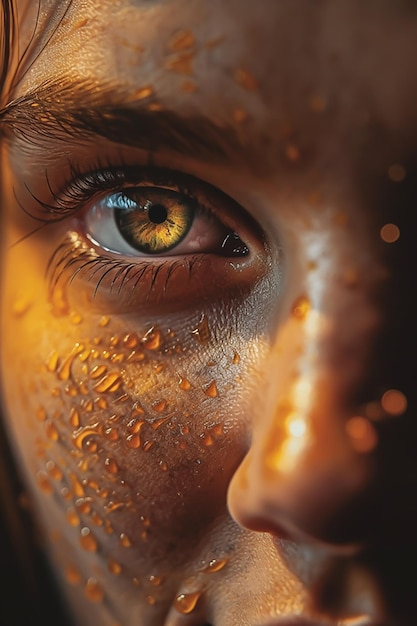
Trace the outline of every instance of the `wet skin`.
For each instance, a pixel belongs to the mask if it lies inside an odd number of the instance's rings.
[[[267,1],[261,3],[172,0],[168,2],[73,2],[50,39],[51,15],[42,13],[38,28],[44,39],[35,38],[3,104],[11,103],[2,117],[2,204],[3,210],[2,379],[7,425],[45,536],[45,543],[77,624],[258,626],[299,613],[337,620],[364,614],[389,625],[414,624],[415,460],[416,428],[411,419],[414,404],[412,298],[416,187],[417,87],[413,68],[417,45],[417,15],[406,3]],[[158,208],[174,196],[182,220],[184,201],[198,206],[190,232],[166,252],[135,252],[120,233],[106,199],[127,188],[132,199],[151,197]],[[29,11],[21,26],[22,49],[32,33],[37,16]],[[236,245],[220,246],[233,231]],[[152,229],[164,219],[155,213]]]

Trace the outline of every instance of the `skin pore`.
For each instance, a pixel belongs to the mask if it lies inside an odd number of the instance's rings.
[[[52,567],[75,624],[113,626],[274,626],[299,616],[341,626],[364,623],[398,626],[413,624],[415,565],[415,426],[410,416],[413,408],[412,243],[416,194],[417,84],[413,72],[417,43],[417,16],[411,3],[383,1],[213,0],[76,0],[65,2],[16,2],[19,42],[8,68],[0,115],[2,162],[2,389],[6,426],[28,490]]]

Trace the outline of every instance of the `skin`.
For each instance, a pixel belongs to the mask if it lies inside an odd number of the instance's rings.
[[[417,92],[413,60],[417,51],[417,14],[406,2],[218,1],[118,2],[87,0],[73,3],[51,39],[33,40],[17,85],[11,70],[3,105],[30,94],[29,114],[24,120],[16,108],[2,116],[2,206],[3,210],[2,377],[6,425],[29,490],[48,554],[76,624],[171,626],[266,626],[301,614],[330,624],[348,624],[351,618],[365,616],[374,624],[401,626],[414,622],[416,428],[411,418],[414,406],[412,301],[415,156]],[[182,262],[168,280],[164,269],[152,283],[148,273],[133,291],[125,284],[116,292],[117,270],[82,271],[79,253],[116,257],[88,240],[86,230],[96,227],[90,211],[99,193],[63,219],[46,218],[36,198],[49,205],[71,175],[71,163],[82,173],[106,165],[167,168],[196,178],[200,198],[213,197],[218,219],[237,233],[249,249],[249,256],[200,255],[190,275],[184,252],[169,252]],[[92,105],[95,95],[112,105],[175,111],[186,118],[205,116],[218,128],[228,127],[234,139],[218,159],[184,149],[144,148],[86,134],[73,138],[53,132],[44,95],[37,99],[38,88],[52,80],[62,83],[62,107]],[[29,10],[19,27],[22,45],[30,39],[37,16]],[[30,138],[30,122],[43,117],[48,133]],[[55,8],[41,15],[37,29],[47,34]],[[385,224],[396,224],[400,237],[387,243]],[[211,196],[204,183],[214,186],[231,198]],[[81,95],[72,91],[77,83],[90,85]],[[63,258],[74,262],[63,269]]]

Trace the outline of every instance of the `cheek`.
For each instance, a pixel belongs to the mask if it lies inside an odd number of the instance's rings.
[[[237,311],[232,312],[233,328],[224,326],[225,313],[213,308],[187,316],[146,321],[130,317],[99,315],[73,310],[64,312],[48,303],[42,278],[36,272],[16,285],[14,271],[4,302],[3,376],[10,429],[27,474],[29,486],[52,543],[60,565],[72,584],[103,568],[103,557],[107,576],[141,585],[145,597],[149,597],[149,581],[169,576],[172,562],[186,569],[195,559],[196,549],[215,520],[226,515],[226,492],[230,479],[246,451],[250,432],[245,402],[251,388],[252,374],[263,352],[263,340],[252,337],[250,329],[240,327]],[[37,293],[33,301],[19,297],[19,293]]]

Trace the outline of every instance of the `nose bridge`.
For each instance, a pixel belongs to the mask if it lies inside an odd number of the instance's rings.
[[[287,300],[283,303],[265,374],[264,399],[255,421],[252,447],[236,481],[244,480],[247,502],[243,511],[253,518],[244,520],[248,525],[268,530],[269,523],[278,524],[291,534],[307,535],[325,541],[349,542],[349,537],[333,537],[331,523],[359,494],[361,498],[372,475],[372,451],[377,442],[375,431],[370,423],[358,414],[359,391],[371,353],[376,317],[367,286],[353,283],[352,278],[342,277],[330,262],[323,271],[305,272],[304,277],[289,290]],[[347,267],[336,260],[335,267]]]

